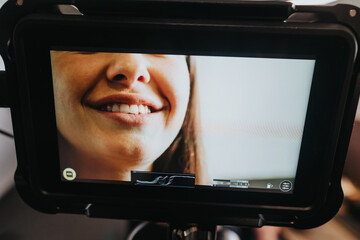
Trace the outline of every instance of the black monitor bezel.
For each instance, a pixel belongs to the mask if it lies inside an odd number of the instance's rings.
[[[14,44],[19,72],[18,79],[20,105],[23,130],[26,134],[26,161],[19,162],[26,170],[33,188],[45,195],[54,197],[61,196],[76,202],[102,201],[102,202],[131,201],[138,198],[148,202],[160,200],[166,202],[201,203],[212,205],[253,206],[259,208],[277,206],[281,209],[290,209],[306,211],[319,206],[325,199],[336,159],[337,142],[350,81],[350,74],[356,49],[354,37],[345,26],[334,24],[299,24],[246,22],[248,23],[230,22],[195,23],[187,21],[162,20],[101,18],[76,16],[55,16],[33,15],[25,18],[17,26],[14,35]],[[291,58],[300,59],[316,59],[316,66],[310,96],[294,189],[293,193],[266,192],[253,189],[240,190],[211,188],[199,186],[193,189],[175,188],[167,188],[155,186],[135,186],[124,184],[112,184],[68,182],[62,182],[59,168],[54,105],[51,76],[50,51],[53,47],[67,49],[130,52],[136,52],[203,55],[236,56],[251,57]],[[138,37],[139,31],[153,41],[143,41]],[[117,33],[125,31],[129,39],[125,40]],[[126,47],[118,48],[120,39]]]

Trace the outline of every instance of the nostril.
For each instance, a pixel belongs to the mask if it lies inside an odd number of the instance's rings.
[[[144,76],[142,75],[138,77],[138,81],[145,82],[146,80]]]
[[[118,74],[114,76],[113,79],[115,81],[117,81],[126,80],[126,76],[123,74]]]

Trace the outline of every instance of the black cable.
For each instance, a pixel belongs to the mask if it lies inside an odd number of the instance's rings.
[[[146,221],[142,222],[131,231],[127,238],[127,240],[133,240],[135,236],[136,235],[144,228],[151,223],[149,222]]]
[[[11,134],[5,131],[0,129],[0,134],[2,134],[8,137],[13,138],[15,137]]]

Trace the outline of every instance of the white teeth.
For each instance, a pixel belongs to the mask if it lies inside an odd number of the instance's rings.
[[[110,112],[112,111],[112,106],[111,105],[107,105],[106,108],[107,111]]]
[[[139,114],[143,114],[147,111],[145,111],[145,107],[143,105],[140,105],[139,104],[138,109]]]
[[[134,114],[138,114],[139,113],[138,106],[136,105],[130,105],[130,113]]]
[[[122,104],[115,103],[111,104],[105,105],[107,106],[102,109],[108,112],[117,112],[135,114],[146,114],[151,113],[151,111],[149,107],[145,105],[134,105]]]
[[[120,108],[118,104],[113,104],[112,108],[112,112],[119,112],[120,110]]]
[[[130,112],[130,108],[128,104],[120,104],[120,112],[125,113],[129,113]]]

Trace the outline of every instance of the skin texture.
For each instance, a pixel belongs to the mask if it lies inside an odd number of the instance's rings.
[[[76,170],[78,178],[87,179],[129,180],[130,170],[151,170],[153,162],[168,148],[178,133],[183,123],[189,98],[190,85],[189,72],[184,56],[116,53],[100,53],[51,51],[51,56],[55,103],[57,125],[59,136],[61,168],[70,167]],[[121,113],[112,113],[104,110],[104,106],[112,104],[109,102],[150,105],[154,112],[138,115]]]

